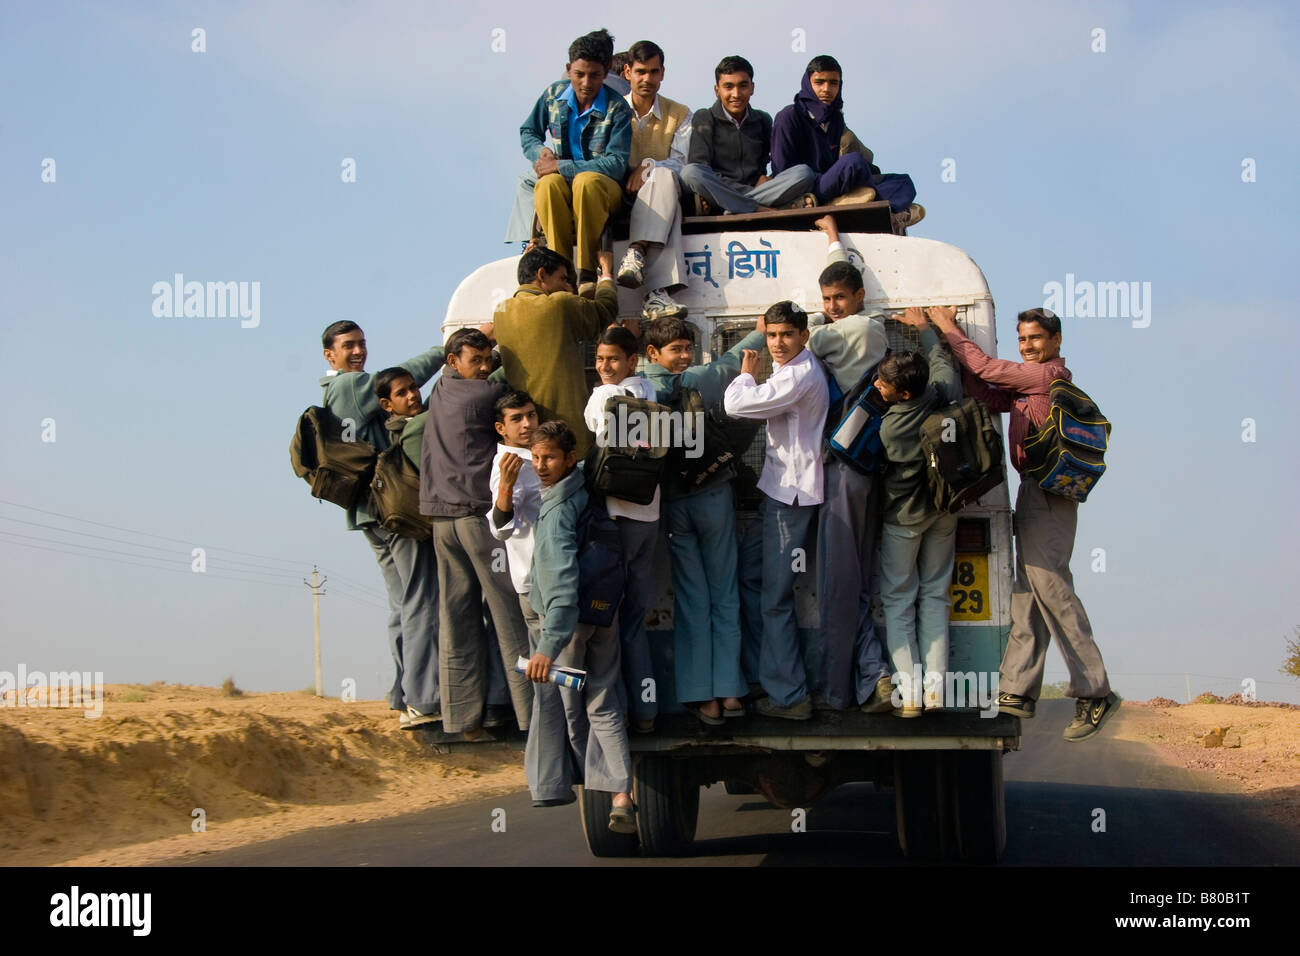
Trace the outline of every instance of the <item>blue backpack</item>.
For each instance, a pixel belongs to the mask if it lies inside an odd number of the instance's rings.
[[[589,496],[587,504],[578,517],[577,528],[579,579],[579,623],[603,627],[611,626],[624,593],[626,577],[621,537],[615,522],[608,515],[604,498],[594,494]]]
[[[833,456],[863,474],[872,474],[882,459],[883,446],[880,437],[881,419],[888,406],[874,387],[876,365],[867,371],[853,388],[846,394],[841,391],[833,375],[828,372],[829,408],[824,435],[827,446]]]

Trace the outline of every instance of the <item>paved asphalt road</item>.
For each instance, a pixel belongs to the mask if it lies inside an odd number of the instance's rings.
[[[318,829],[245,848],[201,856],[198,866],[591,865],[603,866],[776,865],[909,865],[899,852],[894,831],[893,793],[866,784],[841,787],[808,810],[806,833],[792,833],[790,812],[769,806],[761,797],[728,796],[718,784],[702,792],[695,856],[676,859],[596,859],[587,852],[576,806],[535,811],[526,792],[374,822]],[[1166,765],[1145,745],[1113,739],[1110,734],[1123,717],[1122,709],[1098,741],[1068,745],[1059,735],[1072,716],[1072,700],[1041,701],[1037,718],[1022,722],[1022,750],[1005,756],[1008,839],[1003,865],[1224,866],[1300,864],[1300,837],[1243,809],[1244,802],[1209,778]],[[506,832],[492,832],[493,811],[499,808],[506,812]],[[1106,833],[1092,832],[1095,807],[1106,811]]]

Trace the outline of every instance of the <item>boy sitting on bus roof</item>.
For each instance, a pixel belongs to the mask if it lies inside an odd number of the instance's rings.
[[[541,422],[553,419],[581,422],[588,396],[581,342],[594,340],[603,328],[617,320],[618,296],[612,273],[612,252],[601,250],[598,255],[603,273],[593,302],[574,294],[569,281],[570,265],[558,252],[540,245],[521,255],[517,269],[518,290],[500,305],[491,324],[491,336],[495,338],[507,381],[514,387],[528,392],[536,403]],[[584,426],[578,426],[578,452],[585,456],[593,437]]]
[[[817,175],[814,190],[819,205],[856,191],[862,193],[854,199],[866,203],[878,197],[889,202],[897,226],[905,228],[915,225],[924,217],[924,208],[914,202],[916,191],[910,176],[903,174],[883,174],[873,163],[873,154],[847,127],[843,116],[842,69],[835,57],[820,55],[813,58],[807,66],[793,103],[779,111],[773,122],[771,153],[775,174],[796,166],[809,166]]]
[[[727,387],[723,406],[729,415],[766,421],[766,456],[757,488],[763,493],[759,519],[762,523],[762,598],[763,632],[760,655],[760,682],[767,695],[756,702],[759,714],[803,721],[813,715],[795,618],[794,585],[807,535],[823,499],[822,434],[829,404],[825,373],[816,357],[805,348],[809,338],[807,312],[790,301],[781,301],[768,308],[761,323],[774,371],[761,386],[755,378],[760,366],[757,350],[744,350],[741,372]]]
[[[620,647],[614,628],[599,628],[579,622],[578,520],[588,501],[582,470],[578,469],[574,432],[562,421],[551,421],[539,425],[532,435],[531,461],[542,487],[539,515],[534,530],[531,603],[541,617],[541,640],[527,663],[526,676],[536,683],[548,682],[552,664],[586,671],[586,683],[581,691],[560,687],[568,718],[568,736],[582,759],[584,788],[614,793],[608,828],[619,833],[635,833],[635,807],[631,798],[631,760],[623,709],[619,705]],[[552,727],[536,724],[529,727],[530,747],[534,735],[556,732]],[[585,707],[585,722],[578,720]]]
[[[605,29],[579,37],[569,47],[568,79],[548,85],[519,130],[524,155],[533,165],[533,170],[523,176],[505,241],[528,240],[534,210],[549,247],[577,263],[580,294],[590,298],[595,290],[596,253],[608,218],[622,206],[622,189],[632,137],[632,110],[618,93],[604,84],[613,57],[613,39]]]
[[[929,355],[914,351],[893,352],[878,365],[875,388],[890,406],[880,425],[880,438],[888,463],[883,480],[884,507],[880,557],[880,584],[888,647],[894,670],[894,684],[903,705],[894,713],[903,717],[919,717],[923,710],[942,710],[949,649],[950,580],[955,556],[957,517],[937,509],[931,496],[921,438],[921,424],[935,409],[961,398],[960,380],[952,362],[921,308],[906,308],[901,321],[920,330],[920,342]],[[930,315],[956,313],[954,308],[930,308]]]
[[[633,198],[629,230],[629,245],[617,274],[619,284],[629,289],[648,288],[641,315],[648,320],[685,314],[686,308],[672,299],[671,293],[685,287],[681,242],[681,188],[677,177],[685,163],[691,131],[691,114],[687,107],[658,94],[664,75],[664,52],[656,43],[642,39],[629,48],[624,73],[632,88],[625,98],[634,113],[628,175],[623,188]]]
[[[1076,697],[1076,717],[1063,733],[1066,740],[1077,741],[1094,736],[1120,705],[1122,699],[1110,689],[1107,673],[1084,607],[1075,592],[1069,565],[1076,533],[1078,501],[1046,493],[1032,480],[1021,480],[1015,507],[1016,579],[1011,598],[1011,631],[1000,669],[999,711],[1032,719],[1043,678],[1046,651],[1053,634],[1058,641],[1070,675],[1070,696]],[[1047,309],[1038,308],[1019,313],[1017,326],[1022,364],[991,357],[966,337],[949,314],[931,315],[961,365],[966,389],[994,412],[1009,412],[1008,437],[1011,463],[1019,472],[1026,466],[1024,440],[1044,422],[1051,405],[1049,393],[1052,380],[1073,378],[1060,354],[1061,319]]]
[[[741,672],[741,654],[734,499],[730,481],[702,482],[696,490],[680,493],[665,480],[663,500],[663,523],[668,539],[674,597],[674,672],[677,699],[707,725],[722,725],[725,716],[744,716],[742,698],[749,688]],[[644,335],[649,362],[643,374],[654,385],[658,402],[670,405],[680,400],[681,389],[696,389],[705,406],[711,409],[720,404],[726,386],[740,372],[742,351],[759,349],[765,340],[760,332],[752,332],[712,363],[691,366],[694,349],[694,328],[682,318],[665,318],[648,323]]]
[[[767,113],[748,106],[754,90],[752,65],[744,57],[732,55],[723,58],[715,69],[715,102],[712,107],[696,111],[693,117],[687,165],[681,171],[681,181],[706,203],[712,212],[750,213],[793,204],[812,206],[816,202],[812,192],[817,174],[806,165],[793,165],[772,176],[767,176],[772,134],[772,117]]]
[[[872,583],[879,545],[880,500],[878,475],[861,472],[836,456],[824,454],[824,502],[818,516],[817,549],[817,586],[821,656],[820,692],[813,697],[814,708],[842,710],[857,706],[869,714],[891,710],[892,687],[889,664],[871,613]],[[818,277],[826,323],[811,328],[808,347],[834,379],[841,395],[848,395],[864,377],[870,375],[889,349],[882,312],[864,310],[865,292],[861,272],[849,262],[832,215],[826,215],[815,222],[828,238],[827,266]]]
[[[402,727],[412,729],[440,720],[438,644],[439,606],[435,559],[431,540],[422,541],[398,536],[390,541],[394,569],[401,579],[403,592],[401,609],[402,640],[394,650],[398,678],[392,693],[406,703],[406,719]],[[383,369],[373,380],[373,387],[380,406],[388,415],[385,425],[391,444],[400,444],[407,459],[418,471],[427,412],[421,399],[419,387],[410,372],[400,366]]]

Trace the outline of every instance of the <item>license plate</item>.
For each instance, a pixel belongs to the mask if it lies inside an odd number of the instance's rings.
[[[991,621],[991,610],[988,586],[988,555],[983,553],[958,554],[955,559],[950,589],[951,606],[950,621]]]

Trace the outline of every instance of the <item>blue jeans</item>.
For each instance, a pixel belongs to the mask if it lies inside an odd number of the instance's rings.
[[[787,169],[759,186],[747,186],[730,179],[705,164],[688,164],[682,170],[679,178],[689,189],[701,196],[713,207],[738,214],[755,212],[759,206],[778,207],[789,205],[803,194],[813,192],[818,176],[809,166],[800,164]]]
[[[789,707],[803,700],[808,694],[805,671],[798,634],[794,600],[794,586],[797,575],[806,571],[810,563],[805,548],[808,531],[818,512],[818,505],[783,504],[765,495],[759,508],[762,527],[762,596],[763,636],[760,654],[760,676],[762,685],[776,706]]]
[[[668,538],[674,596],[674,669],[677,700],[683,703],[744,696],[748,690],[740,668],[740,636],[734,501],[730,484],[723,485],[687,497],[663,500],[663,519]]]

